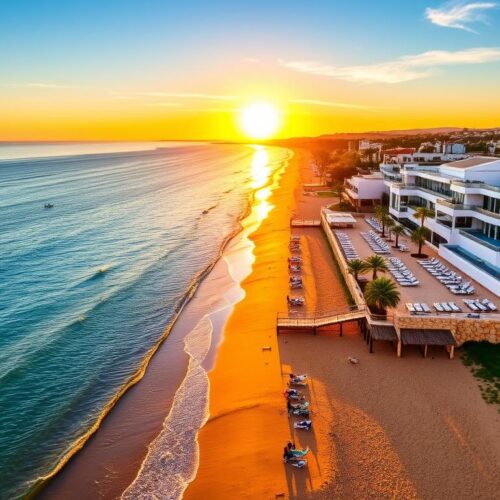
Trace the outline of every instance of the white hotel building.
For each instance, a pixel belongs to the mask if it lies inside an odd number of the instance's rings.
[[[435,247],[441,256],[500,297],[500,157],[471,157],[466,159],[436,165],[421,163],[382,163],[380,167],[389,196],[389,210],[392,216],[406,226],[412,228],[419,226],[419,220],[414,216],[416,207],[425,206],[434,212],[434,217],[426,219],[426,225],[431,231],[430,244]]]

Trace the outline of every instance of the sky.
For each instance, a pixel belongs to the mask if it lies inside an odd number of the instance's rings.
[[[84,2],[45,0],[0,1],[0,140],[145,140],[178,139],[240,140],[246,137],[240,125],[240,112],[254,102],[269,102],[281,112],[281,125],[277,137],[312,136],[341,132],[449,126],[486,128],[500,126],[500,1],[459,1],[313,0],[234,0],[230,1],[88,0]]]

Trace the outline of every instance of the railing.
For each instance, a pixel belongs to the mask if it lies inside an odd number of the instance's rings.
[[[472,210],[475,208],[471,205],[468,205],[455,203],[452,201],[450,201],[442,199],[436,199],[436,204],[442,205],[453,209],[454,210]]]
[[[460,229],[459,232],[461,235],[473,241],[486,247],[487,248],[496,252],[500,252],[500,246],[497,246],[486,241],[469,233],[468,231],[464,229]]]
[[[344,310],[331,313],[295,313],[291,316],[290,313],[278,313],[277,318],[277,328],[319,328],[345,322],[361,319],[367,319],[370,324],[383,324],[385,325],[394,323],[394,317],[392,314],[388,315],[378,315],[372,314],[366,306],[361,307],[354,306]]]
[[[498,219],[500,219],[500,214],[498,213],[492,212],[488,210],[481,207],[473,207],[473,210],[481,214],[492,217]]]
[[[480,181],[463,181],[454,179],[450,181],[452,184],[467,188],[477,188],[484,189],[489,191],[500,192],[500,187],[491,185],[488,184]]]
[[[348,321],[366,318],[366,309],[355,306],[353,307],[339,312],[331,313],[298,313],[291,315],[288,313],[278,313],[277,318],[277,327],[288,328],[317,328]]]

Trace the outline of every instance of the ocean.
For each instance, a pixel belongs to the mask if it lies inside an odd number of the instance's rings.
[[[146,367],[150,355],[168,333],[169,328],[202,279],[212,267],[230,237],[237,233],[253,192],[263,187],[291,156],[289,150],[256,146],[186,143],[63,143],[55,144],[0,144],[0,498],[16,498],[31,491],[51,475],[99,424],[101,418]],[[171,462],[178,464],[207,416],[208,382],[203,362],[212,345],[210,322],[202,317],[192,332],[186,332],[185,349],[191,361],[165,425],[170,429],[182,428]],[[157,439],[157,448],[172,439],[172,433],[162,433]],[[172,475],[193,474],[193,463],[184,464],[187,472],[172,470]],[[156,460],[153,455],[144,466],[145,471]],[[145,488],[138,477],[132,488]],[[188,477],[179,482],[179,497]],[[190,428],[186,429],[186,414],[190,415]]]

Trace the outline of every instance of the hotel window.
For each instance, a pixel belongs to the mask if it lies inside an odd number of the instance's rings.
[[[489,238],[497,240],[500,240],[500,226],[496,226],[492,224],[483,222],[482,231],[483,235]]]
[[[430,179],[419,177],[415,177],[415,185],[439,194],[446,196],[452,196],[452,193],[450,189],[450,185],[442,182],[436,181]]]
[[[468,228],[472,227],[472,218],[470,217],[456,217],[455,220],[455,228]]]
[[[484,196],[483,203],[483,209],[493,213],[500,213],[500,199],[495,198],[487,196]]]
[[[452,194],[452,202],[455,204],[462,205],[464,204],[465,196],[463,193],[461,193],[453,191]]]

